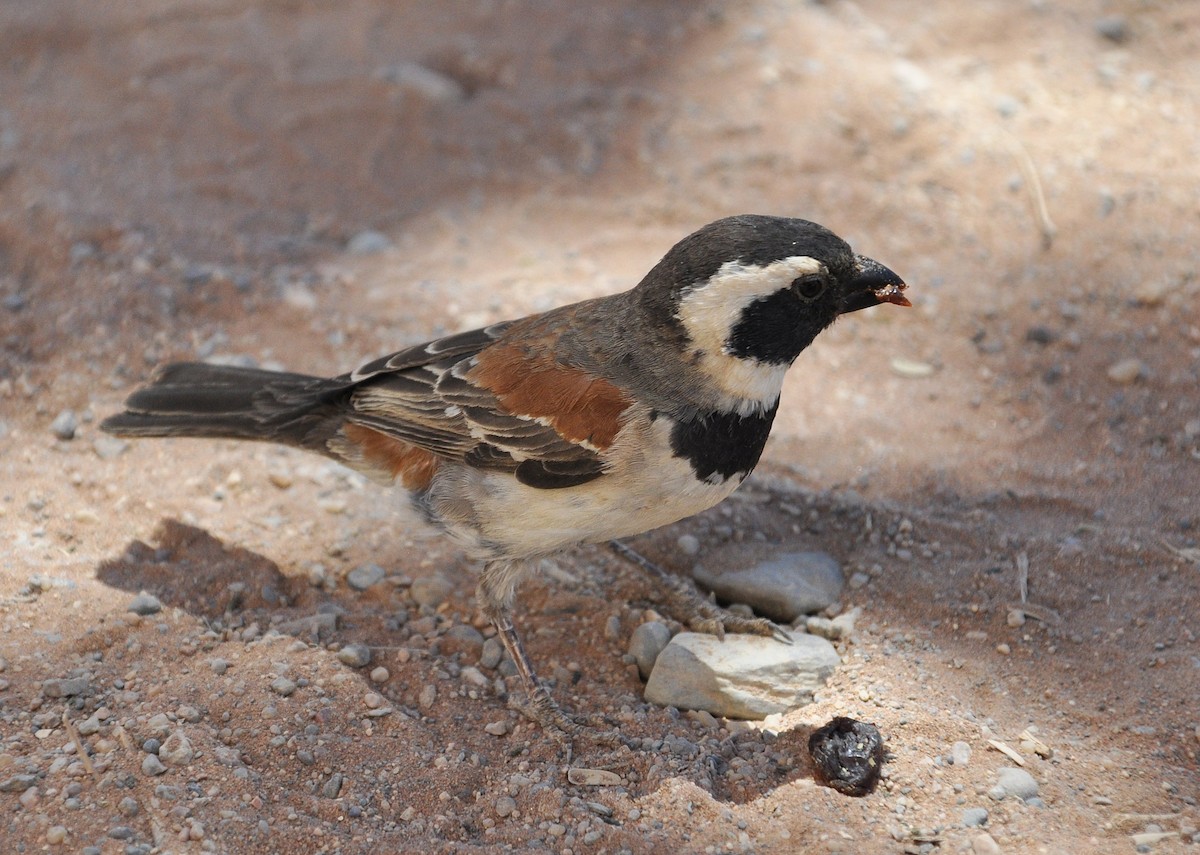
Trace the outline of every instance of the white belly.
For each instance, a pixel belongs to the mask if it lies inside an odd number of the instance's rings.
[[[683,519],[716,505],[736,489],[743,477],[737,475],[721,481],[698,481],[689,462],[669,455],[671,422],[661,418],[636,437],[622,434],[613,448],[613,472],[580,486],[558,489],[538,489],[520,483],[508,473],[459,473],[458,484],[468,480],[472,520],[456,525],[444,511],[440,514],[451,535],[480,557],[530,557],[548,554],[582,542],[597,542],[634,535]],[[444,497],[434,500],[441,508],[449,510]],[[461,499],[454,504],[464,511],[466,503]]]

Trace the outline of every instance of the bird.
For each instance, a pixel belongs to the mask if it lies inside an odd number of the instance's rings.
[[[267,441],[317,452],[380,482],[405,489],[423,515],[482,565],[476,591],[476,605],[495,628],[523,684],[523,712],[556,739],[571,739],[591,726],[587,716],[563,711],[539,677],[512,622],[518,585],[542,559],[578,544],[616,542],[703,512],[729,496],[754,469],[767,442],[788,368],[822,331],[843,315],[885,303],[910,307],[905,281],[883,264],[853,252],[847,242],[817,223],[797,218],[748,214],[717,219],[683,238],[631,289],[410,346],[333,378],[236,366],[183,361],[162,366],[100,428],[120,437],[193,437]],[[680,619],[701,631],[780,634],[772,622],[720,610],[688,586],[676,586],[674,603],[687,613]]]

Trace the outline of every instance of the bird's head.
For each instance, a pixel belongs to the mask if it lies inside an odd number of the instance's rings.
[[[846,242],[819,224],[799,219],[746,215],[717,220],[678,242],[638,286],[645,301],[659,304],[658,313],[672,316],[685,359],[706,374],[735,409],[747,411],[772,407],[777,399],[784,374],[795,358],[840,315],[886,302],[908,307],[903,280],[882,264],[854,253]]]

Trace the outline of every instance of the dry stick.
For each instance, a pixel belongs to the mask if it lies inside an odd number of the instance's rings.
[[[1028,554],[1023,551],[1016,555],[1015,562],[1018,573],[1018,584],[1020,600],[1022,604],[1026,603],[1028,599],[1028,591],[1029,561]]]
[[[1044,250],[1049,250],[1058,231],[1050,218],[1041,182],[1034,163],[1028,151],[1018,138],[1010,132],[1005,131],[1004,135],[1030,190]]]
[[[83,742],[80,734],[69,717],[67,712],[64,710],[62,718],[64,727],[76,747],[76,752],[80,759],[86,771],[90,774],[95,774],[95,770],[87,751],[87,747]]]

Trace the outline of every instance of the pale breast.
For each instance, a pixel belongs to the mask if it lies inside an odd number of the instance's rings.
[[[750,457],[746,472],[713,472],[699,479],[695,462],[677,454],[676,424],[663,416],[652,420],[647,415],[628,422],[609,451],[607,474],[585,484],[561,489],[540,489],[524,485],[506,473],[460,470],[439,475],[425,501],[451,534],[478,557],[529,557],[548,554],[576,544],[632,536],[688,517],[714,506],[734,491],[757,459],[757,452]]]

